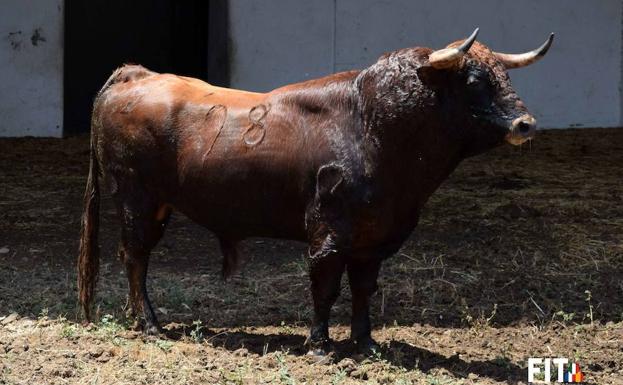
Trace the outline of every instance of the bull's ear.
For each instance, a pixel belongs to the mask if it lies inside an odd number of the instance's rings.
[[[321,167],[317,174],[317,192],[320,197],[326,197],[334,194],[343,181],[344,177],[344,171],[341,166],[333,164],[329,164]]]

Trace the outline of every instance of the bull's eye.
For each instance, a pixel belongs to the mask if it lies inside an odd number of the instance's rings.
[[[471,93],[479,93],[483,91],[483,90],[487,88],[487,81],[483,77],[476,74],[470,74],[467,79],[466,82],[468,89]]]
[[[485,73],[473,71],[467,75],[466,84],[468,101],[472,109],[473,110],[481,112],[488,110],[490,108],[493,98],[491,85],[489,79]]]

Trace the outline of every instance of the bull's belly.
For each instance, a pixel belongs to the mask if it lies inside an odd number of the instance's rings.
[[[312,205],[315,195],[315,186],[311,180],[306,183],[302,173],[297,175],[258,168],[239,174],[240,166],[235,171],[224,167],[204,169],[202,173],[185,180],[170,192],[170,205],[194,221],[221,236],[236,239],[252,237],[265,237],[309,241],[305,222],[307,208]],[[342,213],[337,212],[328,216],[332,220],[343,221],[346,226],[327,224],[329,228],[343,229],[350,234],[343,234],[353,248],[360,249],[380,247],[404,239],[417,224],[418,214],[417,206],[407,205],[403,196],[395,197],[390,194],[378,194],[365,201],[358,201],[356,196],[343,196],[349,209]]]
[[[306,198],[284,188],[279,190],[263,190],[254,185],[246,189],[240,186],[218,187],[213,186],[203,189],[193,189],[180,195],[172,202],[172,206],[192,220],[219,236],[232,239],[242,239],[250,237],[261,237],[287,239],[305,242],[309,241],[305,223],[306,209],[311,202],[311,197]],[[348,229],[348,234],[341,234],[351,242],[350,247],[354,249],[372,249],[402,242],[416,226],[418,219],[418,210],[410,210],[400,209],[390,203],[369,206],[353,207],[345,217],[338,216],[336,219],[350,224],[339,228]]]
[[[195,222],[210,230],[219,236],[235,239],[241,239],[251,237],[266,237],[306,241],[305,222],[305,208],[297,197],[290,197],[275,193],[232,188],[226,189],[211,188],[183,194],[171,202],[173,207]]]

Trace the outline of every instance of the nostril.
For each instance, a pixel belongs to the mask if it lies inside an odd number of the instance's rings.
[[[533,126],[533,125],[525,121],[520,121],[518,124],[518,129],[521,134],[525,134],[529,133]]]

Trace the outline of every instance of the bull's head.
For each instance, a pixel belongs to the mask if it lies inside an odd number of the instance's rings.
[[[554,35],[550,35],[546,42],[533,51],[520,54],[509,54],[494,52],[476,41],[477,28],[468,39],[450,44],[446,48],[431,52],[428,56],[428,62],[418,69],[418,76],[431,84],[437,84],[437,90],[441,98],[451,101],[446,104],[449,113],[454,116],[459,115],[464,117],[469,134],[480,143],[469,152],[476,153],[485,148],[505,140],[515,146],[533,138],[536,128],[536,120],[528,111],[512,87],[506,70],[526,66],[543,57],[552,43]]]

